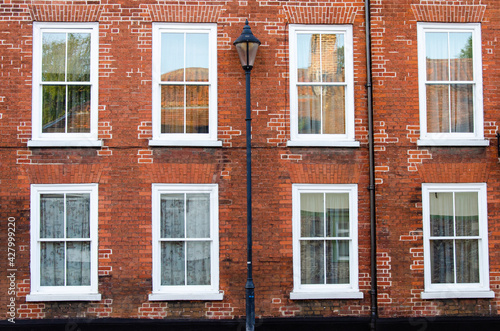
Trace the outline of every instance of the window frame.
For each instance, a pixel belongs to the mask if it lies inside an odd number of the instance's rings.
[[[222,147],[222,141],[217,141],[217,132],[218,128],[217,123],[218,109],[217,96],[217,23],[158,23],[154,22],[152,36],[152,126],[153,136],[149,143],[152,146],[191,146]],[[209,118],[208,133],[161,133],[161,37],[162,33],[207,33],[209,37],[209,81],[205,84],[209,86]]]
[[[360,147],[359,141],[355,141],[355,127],[354,86],[353,29],[352,25],[315,25],[289,24],[289,47],[290,75],[290,139],[287,143],[287,146],[307,146],[346,147]],[[306,34],[315,33],[338,33],[344,35],[345,82],[341,85],[346,87],[345,94],[345,134],[298,134],[298,95],[297,88],[298,84],[297,69],[298,65],[297,60],[297,35],[302,33]],[[332,83],[333,86],[341,84]],[[325,83],[320,83],[326,85],[330,85]]]
[[[28,147],[49,147],[53,146],[70,147],[98,147],[102,146],[102,141],[98,140],[98,109],[99,87],[98,83],[99,77],[99,24],[94,22],[86,23],[52,22],[33,22],[33,76],[32,80],[33,84],[32,91],[32,139],[28,141]],[[42,94],[41,90],[43,85],[41,78],[42,68],[42,36],[44,32],[57,32],[61,33],[78,32],[90,33],[91,37],[90,70],[90,80],[87,85],[91,86],[90,99],[90,132],[86,133],[43,133],[41,128],[42,124]]]
[[[218,184],[174,184],[154,183],[152,186],[152,256],[153,260],[152,277],[152,292],[149,296],[149,301],[188,300],[223,300],[223,292],[219,290],[219,211]],[[169,286],[161,285],[161,260],[160,237],[160,216],[161,194],[165,193],[210,193],[210,226],[211,252],[211,285],[191,285]]]
[[[486,183],[422,183],[422,204],[423,226],[424,270],[424,290],[421,294],[422,299],[472,298],[493,298],[495,293],[489,289],[489,265],[488,242],[487,198],[487,188]],[[429,194],[443,192],[447,193],[470,192],[478,192],[478,223],[479,227],[478,242],[479,272],[480,282],[476,284],[475,283],[463,284],[432,284],[431,280],[430,233],[430,205]],[[461,238],[458,236],[451,236],[454,238]]]
[[[30,254],[31,258],[30,262],[31,276],[31,290],[25,300],[29,302],[44,301],[97,301],[101,300],[101,294],[98,293],[98,184],[31,184],[31,216],[30,227],[31,247]],[[73,193],[90,193],[90,229],[91,255],[90,286],[44,286],[40,285],[41,268],[40,263],[40,194],[70,194]]]
[[[419,101],[420,133],[420,138],[416,144],[420,146],[489,146],[489,141],[484,139],[483,89],[482,76],[481,26],[481,23],[437,23],[417,22],[418,61]],[[474,129],[472,133],[433,133],[427,132],[427,110],[426,87],[427,82],[426,63],[426,32],[468,32],[472,33],[473,41],[472,49],[473,53],[473,108]]]
[[[363,299],[363,294],[359,289],[358,242],[358,195],[357,184],[292,184],[292,226],[293,248],[293,282],[294,286],[289,298],[293,300],[314,299]],[[321,284],[305,285],[301,284],[301,273],[300,234],[301,230],[300,217],[300,193],[349,193],[349,220],[350,242],[349,250],[350,254],[349,275],[349,284]]]

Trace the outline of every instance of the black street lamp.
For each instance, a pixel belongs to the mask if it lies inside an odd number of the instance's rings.
[[[233,42],[238,52],[242,66],[245,71],[246,77],[246,137],[247,181],[247,281],[245,286],[246,294],[246,331],[253,331],[255,327],[255,305],[254,290],[255,288],[252,275],[252,202],[251,179],[251,107],[250,84],[250,73],[253,67],[258,48],[261,43],[252,33],[247,19],[242,34]]]

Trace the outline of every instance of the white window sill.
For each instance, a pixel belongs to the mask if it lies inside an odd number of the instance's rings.
[[[489,146],[489,140],[477,139],[420,139],[416,142],[418,146],[480,146],[478,147],[485,146]]]
[[[357,141],[350,141],[334,140],[326,141],[306,140],[291,140],[287,141],[287,147],[352,147],[359,147],[361,142]]]
[[[176,146],[199,147],[222,147],[222,141],[212,140],[156,140],[152,139],[154,140],[149,140],[149,146],[159,146],[157,147],[166,146],[171,146],[175,147]]]
[[[174,301],[172,300],[179,301],[186,300],[193,301],[191,300],[202,301],[218,301],[223,300],[224,293],[221,291],[217,292],[210,292],[202,293],[204,292],[192,293],[155,293],[149,294],[149,301]]]
[[[103,143],[102,140],[28,140],[28,147],[102,147]]]
[[[321,292],[305,292],[300,291],[300,292],[295,291],[290,293],[290,299],[293,300],[321,299],[363,299],[363,293],[358,291],[345,291],[331,292],[327,291]]]
[[[90,293],[64,294],[55,294],[37,293],[33,293],[26,296],[26,302],[37,302],[60,301],[101,301],[101,294],[97,293],[95,294]]]
[[[461,291],[459,290],[453,291],[427,291],[421,292],[421,299],[443,299],[476,298],[494,298],[496,294],[492,291],[476,290],[478,291]]]

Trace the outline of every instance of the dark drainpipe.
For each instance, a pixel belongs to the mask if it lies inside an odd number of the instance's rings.
[[[369,184],[370,216],[370,250],[371,254],[370,258],[371,268],[371,292],[371,305],[370,328],[371,331],[375,331],[377,327],[376,324],[378,316],[377,289],[377,262],[376,258],[377,254],[376,247],[377,249],[376,231],[375,186],[374,146],[373,127],[373,103],[372,94],[373,90],[372,83],[372,70],[371,39],[371,25],[370,4],[370,0],[365,0],[365,21],[366,43],[366,59],[367,81],[366,85],[367,91],[368,119],[368,133],[369,155]]]

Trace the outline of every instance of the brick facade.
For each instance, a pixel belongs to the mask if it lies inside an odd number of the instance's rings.
[[[246,244],[245,88],[245,76],[232,43],[239,35],[247,17],[254,34],[262,42],[252,74],[253,218],[253,257],[257,318],[301,317],[370,317],[370,234],[367,91],[364,0],[291,1],[271,0],[202,0],[198,1],[148,0],[76,0],[72,1],[4,0],[0,2],[0,163],[0,239],[1,246],[0,301],[2,319],[8,319],[7,248],[8,217],[15,218],[16,319],[136,318],[147,319],[240,319],[245,317]],[[371,0],[376,194],[378,294],[380,318],[413,318],[451,316],[499,317],[500,311],[500,168],[497,146],[500,65],[499,32],[500,2],[496,0]],[[34,22],[99,22],[99,70],[98,135],[103,147],[27,147],[32,131],[32,39]],[[103,298],[97,302],[26,302],[30,284],[30,184],[99,183],[99,291]],[[152,136],[152,22],[217,23],[218,89],[218,138],[223,147],[159,147],[147,145]],[[483,78],[484,136],[490,142],[488,147],[445,147],[417,146],[419,119],[417,22],[481,22]],[[353,26],[355,137],[361,147],[285,147],[290,135],[289,68],[289,24],[349,24]],[[152,288],[152,262],[151,183],[219,184],[219,258],[220,288],[224,293],[223,301],[148,301]],[[424,287],[421,183],[487,183],[490,283],[495,299],[422,300],[420,295]],[[292,214],[292,184],[358,184],[358,232],[359,286],[364,299],[290,300],[293,285]]]

